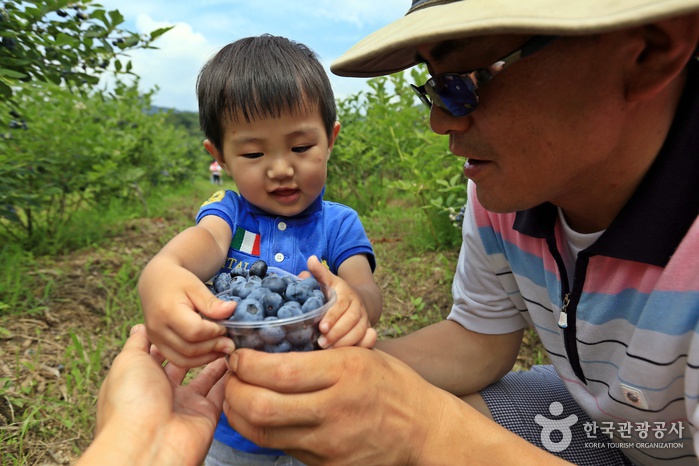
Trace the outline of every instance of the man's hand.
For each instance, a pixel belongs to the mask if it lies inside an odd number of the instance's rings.
[[[223,377],[226,372],[225,362],[221,358],[206,366],[187,386],[180,386],[187,371],[169,363],[163,368],[163,356],[153,350],[143,325],[136,325],[122,351],[116,358],[101,388],[98,400],[96,437],[94,442],[79,461],[78,465],[97,464],[167,464],[200,465],[212,441],[214,430],[220,416],[224,392]]]

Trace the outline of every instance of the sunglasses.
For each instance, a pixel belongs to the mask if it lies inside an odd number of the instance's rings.
[[[475,111],[479,104],[478,88],[490,80],[511,64],[540,50],[554,40],[558,36],[534,36],[521,47],[488,66],[465,73],[447,73],[438,75],[431,78],[422,86],[410,85],[423,103],[430,109],[435,105],[452,116],[457,117],[465,116]]]

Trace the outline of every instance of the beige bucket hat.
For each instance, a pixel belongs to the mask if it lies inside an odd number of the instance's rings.
[[[371,77],[389,74],[403,70],[416,64],[416,46],[428,43],[471,36],[502,34],[521,34],[574,35],[598,33],[647,23],[699,10],[699,0],[413,0],[411,8],[405,16],[366,37],[345,53],[331,65],[332,72],[340,76]]]

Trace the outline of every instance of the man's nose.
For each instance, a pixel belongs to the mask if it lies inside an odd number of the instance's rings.
[[[447,135],[456,132],[464,132],[468,130],[472,124],[472,120],[470,115],[462,117],[455,117],[449,114],[437,106],[433,105],[430,111],[430,125],[432,130],[436,133],[442,135]]]

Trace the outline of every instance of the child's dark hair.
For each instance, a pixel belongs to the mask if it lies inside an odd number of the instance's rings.
[[[247,122],[260,118],[272,118],[320,109],[327,133],[330,138],[336,118],[336,103],[329,79],[316,54],[306,46],[282,37],[266,35],[244,38],[227,45],[205,64],[198,76],[196,86],[199,108],[200,126],[206,136],[218,150],[222,152],[223,127],[226,122],[236,122],[241,114]]]

